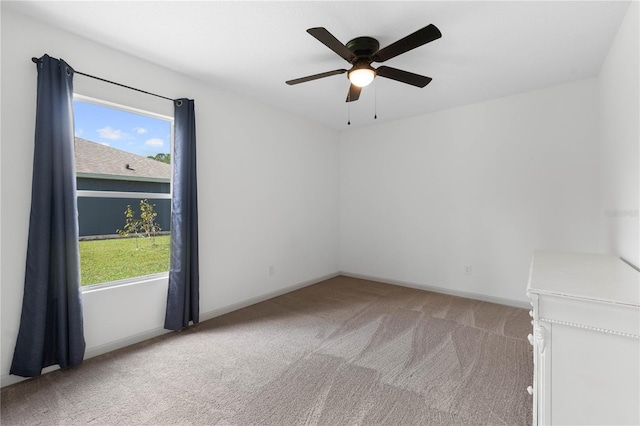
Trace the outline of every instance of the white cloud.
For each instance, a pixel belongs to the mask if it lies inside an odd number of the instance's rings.
[[[124,133],[120,130],[118,130],[114,129],[109,126],[106,126],[101,129],[98,129],[99,135],[102,138],[112,140],[118,140],[123,139],[126,135],[126,133]]]
[[[137,127],[132,130],[134,131],[138,134],[145,134],[149,131],[145,128],[139,127]]]
[[[75,135],[77,137],[82,137],[83,133],[83,129],[80,128],[76,130]]]
[[[164,142],[162,139],[156,138],[151,138],[153,139],[148,139],[145,143],[145,145],[153,147],[160,147],[164,146]]]
[[[110,144],[106,142],[105,142],[100,143],[104,146],[112,146]]]

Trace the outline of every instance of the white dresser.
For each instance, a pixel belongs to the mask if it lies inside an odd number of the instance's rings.
[[[533,384],[528,390],[533,396],[533,425],[589,425],[640,424],[640,273],[617,257],[592,254],[559,253],[538,251],[533,258],[527,292],[532,304],[533,332],[528,338],[534,347],[534,371]]]

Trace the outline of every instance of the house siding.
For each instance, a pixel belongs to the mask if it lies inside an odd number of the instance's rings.
[[[129,205],[139,216],[139,199],[125,198],[108,198],[78,197],[79,227],[79,237],[102,235],[117,235],[117,229],[123,229],[125,222],[124,213]],[[170,183],[118,180],[77,178],[77,190],[89,190],[135,192],[164,193],[169,193]],[[149,199],[150,203],[155,205],[155,210],[158,214],[156,220],[162,231],[170,231],[170,209],[171,199]]]

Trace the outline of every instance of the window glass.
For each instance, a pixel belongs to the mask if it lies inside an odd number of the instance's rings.
[[[143,276],[166,272],[169,267],[171,178],[171,150],[173,119],[92,99],[76,96],[74,103],[75,137],[75,158],[77,185],[80,244],[81,278],[83,286],[135,280]]]

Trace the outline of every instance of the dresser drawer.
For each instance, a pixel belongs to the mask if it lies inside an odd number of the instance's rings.
[[[629,335],[635,337],[640,337],[640,310],[636,307],[591,301],[552,295],[541,295],[538,308],[537,319],[544,322],[558,323],[612,334]]]

